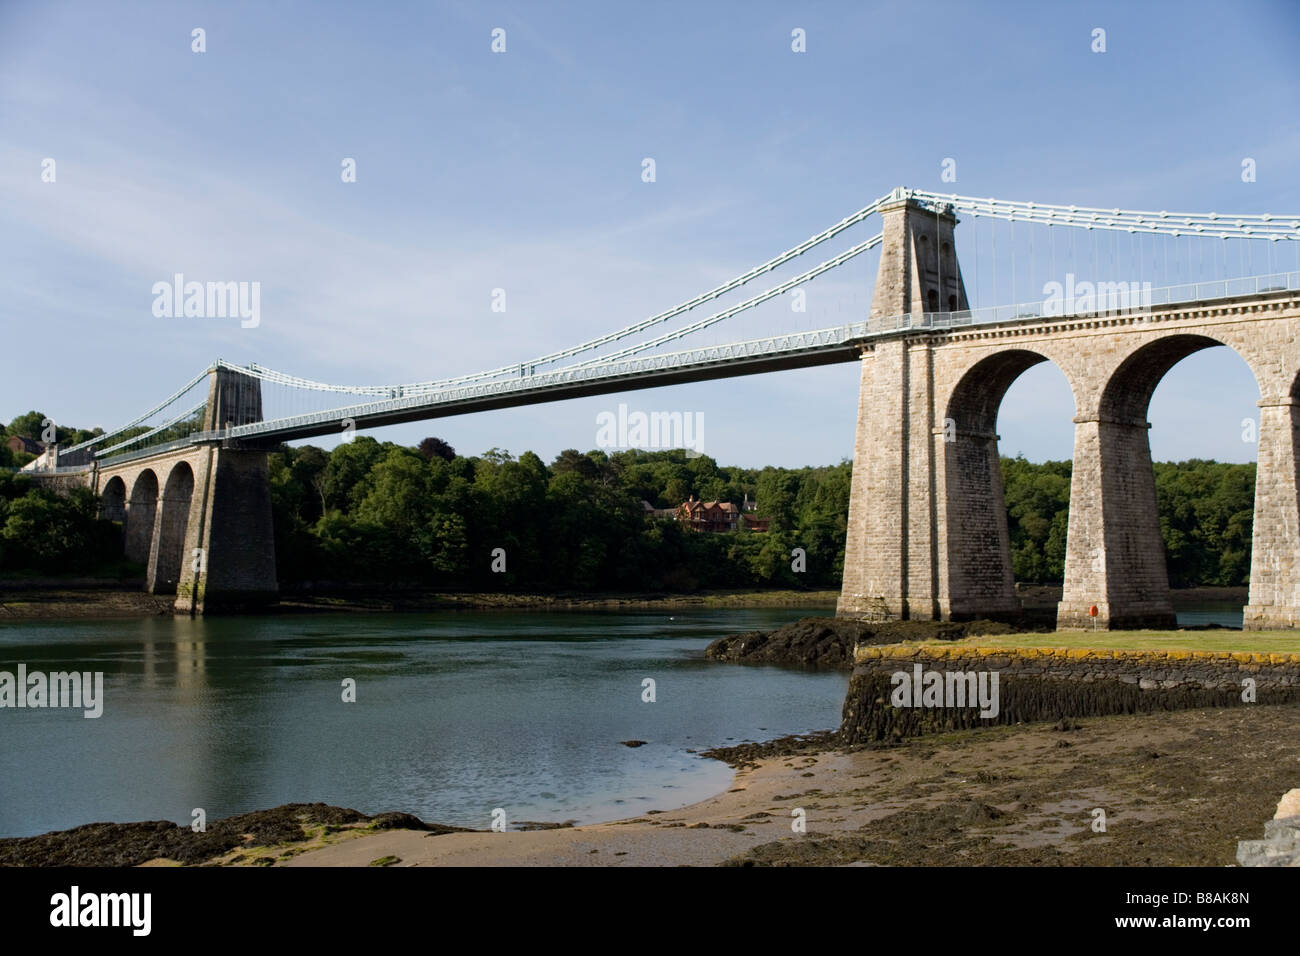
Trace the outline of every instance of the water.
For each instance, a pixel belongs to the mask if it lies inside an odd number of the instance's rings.
[[[432,821],[487,828],[494,808],[504,808],[509,823],[532,820],[595,822],[681,806],[728,788],[731,770],[686,750],[837,726],[848,675],[708,662],[702,651],[715,637],[744,630],[771,628],[820,610],[726,610],[626,613],[464,612],[10,623],[0,626],[0,669],[104,671],[104,716],[86,720],[80,710],[0,709],[0,836],[29,835],[95,821],[171,820],[188,825],[193,808],[203,808],[209,820],[289,802],[321,801],[371,812],[403,810]],[[356,703],[342,703],[342,680],[356,680]],[[642,703],[644,678],[655,680],[656,703]],[[649,741],[635,750],[619,744],[628,738]]]
[[[1203,601],[1195,603],[1180,604],[1175,606],[1175,610],[1177,625],[1181,627],[1216,625],[1227,627],[1241,628],[1244,620],[1244,608],[1240,603],[1229,601]]]

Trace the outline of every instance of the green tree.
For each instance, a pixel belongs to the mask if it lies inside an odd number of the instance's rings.
[[[7,434],[13,436],[22,436],[34,440],[41,440],[43,428],[42,424],[47,418],[46,414],[33,410],[16,417],[10,422],[7,428]]]
[[[330,453],[329,460],[322,473],[321,490],[327,509],[350,509],[364,496],[365,488],[358,491],[357,486],[366,478],[372,468],[384,454],[382,446],[374,439],[368,436],[356,436],[350,441],[341,443]]]

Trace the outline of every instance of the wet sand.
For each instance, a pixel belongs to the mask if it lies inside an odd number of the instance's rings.
[[[174,615],[175,595],[154,595],[143,591],[120,588],[0,588],[0,622],[27,620],[90,619],[112,619]]]
[[[1300,707],[1262,706],[1097,718],[1084,721],[984,729],[918,739],[891,748],[855,750],[817,749],[758,759],[737,771],[730,791],[680,810],[594,825],[527,832],[430,834],[408,830],[338,834],[336,843],[313,850],[295,846],[284,859],[271,850],[238,861],[243,864],[306,866],[717,865],[1233,865],[1237,840],[1256,838],[1281,795],[1300,784]],[[793,810],[805,813],[806,833],[792,832]],[[1099,828],[1098,808],[1105,812],[1104,833]]]

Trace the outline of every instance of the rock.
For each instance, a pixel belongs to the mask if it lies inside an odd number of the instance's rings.
[[[1264,824],[1264,839],[1272,839],[1276,836],[1283,839],[1292,839],[1293,834],[1295,839],[1300,840],[1300,817],[1284,817],[1280,819],[1275,817]]]
[[[970,823],[977,823],[995,820],[1000,818],[1004,815],[1002,811],[993,806],[975,801],[958,805],[955,814],[958,818]]]
[[[802,667],[824,667],[845,670],[852,670],[854,649],[857,644],[885,644],[924,639],[955,640],[975,634],[1011,633],[1017,629],[1004,623],[988,621],[957,622],[913,621],[873,622],[847,618],[810,618],[801,619],[771,632],[754,631],[717,639],[706,649],[706,658],[719,661],[769,663]]]
[[[755,767],[757,760],[799,754],[804,755],[821,752],[836,747],[839,739],[837,731],[819,731],[810,734],[790,735],[759,743],[750,743],[715,748],[703,751],[703,756],[723,761],[734,768]]]
[[[1268,840],[1238,841],[1237,860],[1241,866],[1283,867],[1300,866],[1300,848],[1288,848],[1279,846]]]
[[[404,829],[424,831],[430,829],[424,822],[411,814],[400,812],[390,812],[380,814],[372,818],[370,825],[376,829]]]
[[[577,821],[575,820],[561,821],[563,822],[543,821],[520,821],[515,824],[517,830],[526,832],[558,829],[573,828]]]
[[[1264,824],[1265,839],[1238,841],[1237,860],[1243,866],[1290,867],[1300,867],[1300,789],[1291,789],[1279,802],[1275,817]]]
[[[632,748],[636,748],[644,745],[648,742],[641,740],[627,740],[619,742],[623,745]]]
[[[458,831],[462,828],[427,825],[406,813],[385,814],[372,818],[354,809],[316,803],[289,804],[208,822],[206,830],[198,833],[169,821],[152,821],[133,823],[95,823],[32,837],[0,839],[0,866],[134,866],[163,857],[187,865],[200,865],[235,850],[244,851],[256,847],[276,847],[306,841],[316,828],[331,832],[372,821],[389,820],[388,826],[428,830],[431,834]],[[252,861],[259,866],[273,865],[275,859],[269,856]]]
[[[1282,819],[1288,817],[1300,817],[1300,787],[1289,791],[1283,796],[1277,807],[1274,819]]]
[[[1291,818],[1285,818],[1281,821],[1275,820],[1267,821],[1265,825],[1265,840],[1276,846],[1284,849],[1288,848],[1300,850],[1300,816]]]

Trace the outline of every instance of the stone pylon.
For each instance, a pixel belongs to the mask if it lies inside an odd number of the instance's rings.
[[[1291,394],[1261,398],[1257,476],[1253,530],[1252,562],[1249,601],[1244,610],[1244,629],[1300,629],[1300,455],[1300,399],[1294,385]]]
[[[943,413],[935,407],[933,348],[929,337],[919,332],[914,336],[903,334],[862,347],[859,409],[842,590],[837,613],[844,615],[931,619],[966,613],[950,599],[948,540],[944,531],[946,494],[943,461],[946,452]],[[921,203],[898,189],[881,211],[884,237],[870,319],[872,328],[903,329],[924,326],[922,313],[966,311],[969,307],[954,244],[955,215],[948,209]],[[996,605],[978,608],[984,613],[1015,611],[1014,595],[1001,594]],[[1000,501],[1000,473],[994,476]]]
[[[227,428],[262,420],[260,380],[220,365],[212,371],[204,429],[217,435],[205,443],[195,472],[175,609],[189,614],[250,609],[274,603],[278,597],[267,452],[238,448],[220,436]]]
[[[914,313],[958,312],[970,309],[955,250],[954,227],[959,222],[949,207],[933,207],[908,197],[906,189],[898,188],[881,208],[883,243],[870,315],[872,320]]]

